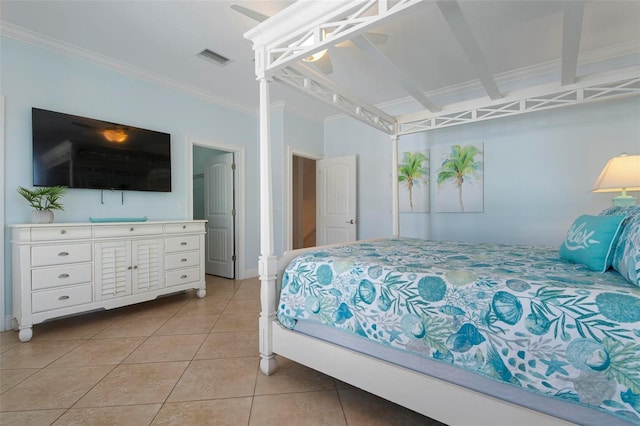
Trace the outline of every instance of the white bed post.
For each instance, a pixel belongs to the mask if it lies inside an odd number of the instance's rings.
[[[391,189],[392,193],[392,237],[399,237],[399,204],[398,181],[398,143],[399,137],[397,131],[391,138],[392,153],[391,157],[392,161],[392,171],[391,175],[392,185]]]
[[[276,370],[276,361],[272,346],[272,325],[275,318],[276,296],[277,259],[274,253],[272,190],[271,150],[270,135],[269,83],[263,71],[259,76],[260,104],[259,115],[260,157],[259,161],[260,167],[260,239],[261,255],[259,259],[259,272],[261,283],[261,312],[259,320],[259,334],[260,368],[264,374],[269,375]]]

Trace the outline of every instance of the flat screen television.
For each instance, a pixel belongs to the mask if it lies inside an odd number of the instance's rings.
[[[33,186],[49,186],[62,185],[71,188],[80,188],[171,192],[171,175],[170,134],[51,111],[36,108],[32,108],[33,172]]]

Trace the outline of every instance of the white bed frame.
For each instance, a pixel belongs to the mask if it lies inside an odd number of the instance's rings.
[[[389,5],[385,0],[299,1],[244,34],[254,44],[256,72],[260,90],[260,203],[261,255],[259,261],[259,273],[261,281],[261,314],[259,319],[261,368],[264,374],[271,375],[276,369],[276,354],[307,366],[447,424],[474,425],[551,425],[570,424],[562,420],[437,379],[283,328],[276,319],[277,280],[291,259],[302,250],[287,252],[279,259],[274,255],[269,84],[274,79],[297,88],[316,98],[328,103],[345,113],[390,135],[390,167],[393,181],[397,180],[397,144],[399,136],[432,129],[605,99],[640,94],[640,67],[631,67],[600,75],[582,76],[579,81],[565,74],[565,69],[576,71],[574,64],[563,64],[563,84],[548,85],[504,95],[490,88],[491,83],[482,82],[493,100],[440,107],[433,105],[424,111],[393,117],[336,87],[332,82],[299,61],[332,45],[356,37],[372,27],[400,15],[425,2],[418,0],[400,0]],[[398,193],[393,184],[393,236],[399,235]],[[456,14],[459,9],[454,1],[448,1],[443,13]],[[583,13],[574,6],[567,6],[566,13]]]

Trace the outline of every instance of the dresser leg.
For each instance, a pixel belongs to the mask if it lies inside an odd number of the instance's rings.
[[[27,342],[31,340],[33,334],[31,325],[28,327],[24,328],[20,328],[18,337],[21,342]]]
[[[206,295],[206,288],[199,288],[197,291],[197,297],[200,298],[204,298]]]

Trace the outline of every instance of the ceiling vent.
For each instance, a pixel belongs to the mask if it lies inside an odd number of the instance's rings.
[[[200,57],[210,61],[221,67],[226,65],[232,61],[228,58],[217,53],[211,50],[205,48],[197,53],[195,54]]]

